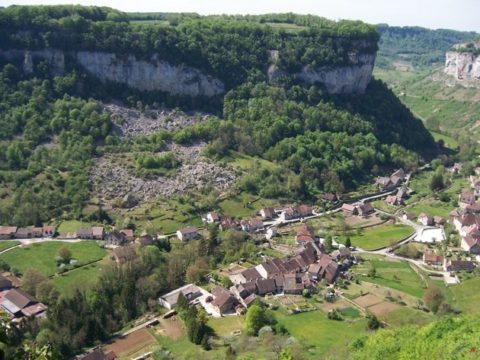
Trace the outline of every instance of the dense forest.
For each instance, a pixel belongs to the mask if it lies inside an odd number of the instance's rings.
[[[148,24],[141,26],[128,22],[126,15],[115,10],[106,8],[72,6],[52,7],[28,7],[12,6],[0,11],[0,23],[1,49],[19,48],[24,49],[41,49],[49,47],[65,50],[90,50],[112,52],[118,54],[134,53],[138,57],[148,57],[157,53],[162,59],[174,64],[183,63],[201,69],[223,81],[229,88],[240,84],[249,78],[264,77],[263,72],[268,63],[268,50],[275,49],[282,53],[278,65],[290,72],[296,71],[302,66],[335,65],[349,63],[351,59],[350,53],[362,46],[365,52],[375,52],[377,47],[378,34],[374,27],[360,22],[348,21],[334,22],[323,18],[307,16],[291,16],[297,22],[310,25],[293,34],[281,28],[263,25],[261,17],[237,17],[221,16],[201,17],[184,15],[167,24]],[[283,21],[282,15],[271,15],[270,21]],[[367,41],[361,44],[353,41],[357,39]]]
[[[473,37],[476,33],[472,32],[439,29],[435,30],[418,27],[401,27],[389,26],[385,24],[378,24],[377,28],[381,36],[379,44],[379,50],[376,65],[381,68],[388,69],[394,69],[394,62],[405,62],[410,64],[416,68],[443,64],[445,59],[445,52],[455,44],[463,42]]]

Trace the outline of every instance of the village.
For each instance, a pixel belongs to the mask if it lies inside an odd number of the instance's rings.
[[[375,266],[402,264],[402,271],[407,269],[428,282],[442,282],[447,286],[454,286],[471,277],[480,262],[480,206],[477,202],[480,191],[480,169],[468,179],[471,189],[461,188],[457,201],[458,207],[449,213],[448,218],[423,212],[414,214],[405,203],[416,193],[410,186],[412,175],[400,169],[388,177],[378,178],[375,183],[377,192],[347,202],[342,199],[341,194],[327,193],[323,195],[321,206],[293,205],[284,208],[264,207],[259,209],[256,217],[241,219],[224,216],[217,212],[210,212],[202,216],[203,227],[187,226],[169,234],[135,234],[132,229],[118,229],[100,226],[82,227],[70,232],[60,234],[54,226],[19,228],[12,226],[0,226],[0,239],[7,241],[15,240],[19,243],[0,252],[0,256],[17,248],[51,242],[97,242],[107,249],[110,261],[124,265],[138,256],[137,248],[154,245],[159,238],[182,243],[205,237],[207,228],[216,227],[221,231],[232,229],[246,233],[258,243],[258,261],[243,260],[213,271],[207,275],[207,283],[187,284],[158,298],[163,322],[175,317],[175,309],[180,293],[192,304],[200,306],[212,318],[243,316],[249,307],[259,300],[271,306],[285,308],[288,313],[295,314],[311,311],[318,308],[328,314],[347,309],[362,314],[372,313],[388,324],[390,314],[397,312],[402,305],[417,312],[422,308],[412,296],[417,293],[416,289],[404,289],[397,275],[393,274],[394,283],[388,284]],[[21,279],[5,271],[0,280],[0,306],[16,324],[30,316],[45,317],[48,307],[21,289]],[[320,225],[334,221],[345,229],[327,237]],[[393,240],[383,236],[372,233],[384,229],[398,232]],[[447,171],[455,175],[462,169],[458,163]],[[416,246],[415,257],[401,250]],[[107,352],[96,349],[82,358],[98,354]],[[450,242],[448,237],[459,237],[458,244]],[[139,327],[151,326],[151,322],[147,322]],[[382,292],[398,294],[385,296]]]

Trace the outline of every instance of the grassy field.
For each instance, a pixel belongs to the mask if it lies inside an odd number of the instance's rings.
[[[239,330],[243,331],[245,327],[245,316],[225,316],[227,317],[215,318],[209,318],[208,324],[214,331],[217,336],[230,336],[234,332]]]
[[[386,315],[379,318],[385,321],[391,326],[416,325],[422,326],[427,324],[435,320],[435,316],[430,313],[428,313],[407,307],[404,306],[398,309],[392,311]]]
[[[416,204],[405,209],[407,212],[411,212],[416,214],[417,216],[423,213],[427,214],[431,216],[439,216],[445,219],[448,219],[449,214],[455,207],[450,204],[452,203],[445,203],[432,199],[423,200]]]
[[[80,228],[93,226],[92,225],[91,223],[74,220],[69,220],[67,221],[63,221],[59,226],[57,230],[58,233],[61,234],[72,233],[79,229]]]
[[[458,307],[462,312],[469,314],[476,314],[480,313],[480,309],[478,305],[480,302],[480,277],[476,277],[468,280],[463,281],[461,284],[451,286],[449,289],[452,291],[454,297],[455,303],[454,305]]]
[[[443,140],[445,147],[452,149],[452,150],[457,149],[458,145],[458,141],[452,137],[447,135],[442,134],[434,131],[430,131],[430,132],[436,141]]]
[[[242,193],[238,195],[231,197],[220,202],[219,205],[222,214],[234,218],[242,218],[255,217],[257,213],[262,207],[273,206],[277,204],[277,202],[273,200],[265,199],[245,193]]]
[[[188,226],[202,226],[201,217],[195,212],[192,204],[196,203],[194,199],[190,199],[187,201],[180,201],[180,199],[171,199],[167,201],[159,200],[145,203],[131,211],[120,210],[114,217],[119,221],[124,221],[128,219],[136,224],[137,228],[144,230],[148,230],[164,234],[172,233],[181,228]]]
[[[58,248],[65,247],[71,251],[73,259],[77,259],[77,264],[82,264],[101,259],[106,255],[107,251],[103,249],[94,241],[85,241],[73,243],[57,242],[53,240],[48,242],[38,243],[15,249],[0,255],[0,259],[9,264],[12,268],[16,268],[22,273],[29,269],[34,269],[46,275],[52,275],[56,273],[58,269],[54,259],[57,254]]]
[[[103,267],[100,263],[95,263],[84,267],[70,271],[66,273],[53,278],[52,282],[60,292],[63,295],[68,296],[73,295],[76,290],[87,291],[97,282],[102,272]]]
[[[362,319],[351,322],[329,320],[321,311],[314,311],[293,315],[287,315],[284,311],[275,311],[276,319],[287,328],[290,334],[307,347],[310,347],[308,353],[312,359],[327,358],[329,354],[340,355],[352,341],[361,336],[366,334],[366,320]]]
[[[399,241],[404,238],[413,233],[413,229],[407,225],[399,224],[390,224],[386,225],[382,225],[362,230],[359,234],[355,233],[350,236],[352,244],[365,250],[370,250],[382,247],[389,246],[391,243]]]
[[[424,292],[424,283],[420,277],[411,267],[408,262],[402,261],[392,261],[380,256],[372,256],[364,255],[363,257],[365,261],[353,268],[354,273],[360,274],[360,280],[376,284],[401,291],[416,297],[422,297]],[[367,276],[369,269],[373,266],[376,270],[376,277],[371,277]]]
[[[20,244],[20,241],[12,240],[0,240],[0,251],[2,251],[6,249],[10,248],[19,244]]]

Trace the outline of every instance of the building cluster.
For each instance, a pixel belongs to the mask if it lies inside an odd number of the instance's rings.
[[[0,309],[4,311],[11,320],[12,322],[17,324],[29,317],[42,317],[46,316],[47,307],[29,294],[17,288],[14,288],[11,280],[0,274]]]
[[[13,239],[19,239],[40,238],[44,238],[53,237],[56,231],[55,227],[51,226],[37,227],[27,227],[5,226],[0,226],[0,240]]]
[[[459,196],[459,208],[450,213],[450,221],[458,232],[462,239],[461,242],[461,246],[464,250],[474,254],[480,254],[480,204],[476,203],[477,198],[475,194],[470,192],[462,192]]]
[[[442,267],[444,271],[452,272],[469,271],[473,271],[476,267],[474,262],[469,260],[460,260],[448,259],[442,256],[437,254],[434,250],[427,250],[423,255],[423,260],[425,264],[432,266],[438,267]]]
[[[393,190],[399,186],[404,182],[406,178],[406,174],[404,170],[403,169],[399,169],[393,173],[390,177],[378,177],[376,180],[375,184],[379,189],[381,191],[389,191]]]
[[[160,304],[168,309],[173,309],[181,292],[189,302],[201,304],[209,314],[219,316],[230,313],[241,313],[252,304],[257,297],[269,294],[301,294],[306,290],[312,290],[319,281],[323,280],[329,283],[334,283],[338,276],[345,274],[349,268],[355,261],[351,254],[350,249],[342,247],[329,254],[325,253],[322,245],[310,226],[303,224],[296,229],[296,238],[297,246],[292,256],[284,258],[271,258],[258,265],[229,273],[229,277],[234,285],[229,289],[218,287],[210,293],[195,285],[190,284],[175,290],[159,298]]]
[[[350,204],[344,203],[341,208],[344,214],[348,216],[354,216],[354,215],[363,217],[367,217],[375,213],[375,210],[371,203],[367,203],[357,202],[359,203]]]
[[[397,194],[392,194],[387,196],[386,199],[387,204],[394,206],[396,206],[403,205],[405,200],[410,196],[410,194],[409,190],[405,187],[401,187],[396,193]]]

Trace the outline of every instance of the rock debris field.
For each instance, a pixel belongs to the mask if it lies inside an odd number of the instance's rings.
[[[106,104],[104,109],[112,115],[114,126],[114,132],[120,136],[129,136],[146,135],[163,130],[170,131],[179,130],[199,122],[207,120],[210,115],[197,113],[193,115],[189,115],[180,111],[170,110],[147,110],[143,112],[133,109],[114,104]]]
[[[188,190],[200,189],[210,184],[216,189],[221,191],[228,188],[236,181],[237,175],[233,169],[216,164],[201,155],[206,143],[199,143],[189,146],[183,146],[173,143],[169,143],[167,151],[172,151],[182,164],[172,176],[158,176],[152,179],[145,179],[135,176],[135,168],[128,161],[124,161],[125,157],[120,155],[109,155],[98,158],[90,173],[90,179],[93,185],[95,194],[105,201],[120,199],[131,193],[137,200],[147,200],[157,197],[165,197],[169,198],[183,193]],[[146,135],[162,129],[169,129],[169,125],[177,129],[191,125],[197,120],[195,118],[182,115],[170,121],[165,120],[167,116],[160,115],[161,120],[154,120],[138,114],[135,110],[131,110],[134,116],[126,116],[126,120],[121,128],[122,134],[137,135]],[[131,111],[127,109],[122,111]]]

